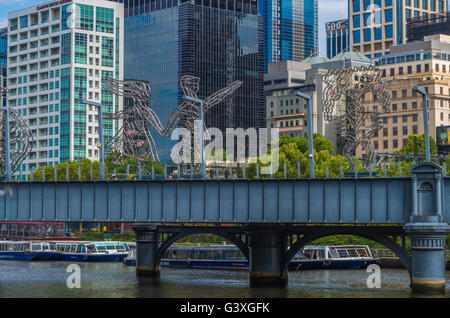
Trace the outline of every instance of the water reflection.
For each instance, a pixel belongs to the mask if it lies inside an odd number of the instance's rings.
[[[248,271],[210,270],[186,270],[163,268],[160,277],[150,277],[136,278],[135,273],[135,268],[125,266],[120,263],[79,263],[81,270],[81,289],[70,289],[66,287],[66,281],[69,274],[65,270],[70,263],[62,262],[38,262],[0,261],[0,297],[117,297],[121,298],[138,297],[181,298],[233,298],[248,297],[252,298],[323,297],[424,297],[420,295],[413,295],[410,290],[408,273],[404,270],[382,269],[381,276],[381,289],[369,289],[366,285],[366,281],[369,274],[364,270],[314,270],[289,273],[289,283],[287,287],[249,287]],[[440,297],[450,297],[450,287],[447,282],[446,288],[447,294]],[[447,272],[447,281],[450,281],[450,272]]]

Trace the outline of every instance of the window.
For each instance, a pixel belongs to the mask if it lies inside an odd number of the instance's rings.
[[[403,90],[402,91],[402,97],[407,97],[407,90],[405,89]]]
[[[360,12],[360,0],[353,0],[353,12]]]
[[[407,126],[403,126],[402,129],[403,136],[404,135],[408,135],[408,127]]]
[[[393,38],[393,26],[392,24],[390,25],[385,26],[385,38],[389,39]]]
[[[398,120],[397,116],[393,116],[392,119],[393,119],[393,123],[397,123],[398,121]]]
[[[355,28],[359,28],[361,26],[360,23],[360,15],[354,15],[353,18],[353,27]]]
[[[393,90],[395,91],[392,91],[392,98],[397,98],[397,91]]]
[[[385,23],[389,23],[394,21],[393,20],[392,9],[386,9],[385,12]]]
[[[398,128],[397,127],[393,127],[393,136],[397,136],[398,134]]]
[[[388,129],[387,128],[383,128],[383,135],[384,137],[388,136]]]
[[[421,65],[419,64],[417,65],[416,66],[416,72],[419,73],[421,72]]]
[[[353,41],[356,45],[357,44],[361,42],[360,35],[360,31],[358,30],[354,31],[353,32]]]
[[[396,140],[393,140],[393,148],[398,148],[398,140],[394,139]]]
[[[402,121],[405,122],[407,122],[408,116],[409,115],[403,115],[402,117]]]
[[[407,110],[407,103],[402,103],[402,110]]]
[[[388,140],[384,140],[383,143],[383,148],[386,149],[388,148]]]
[[[413,122],[417,122],[418,118],[418,115],[417,114],[413,114],[412,116],[412,120]]]
[[[419,127],[415,125],[411,128],[413,128],[413,134],[417,134],[418,133],[418,129],[416,128]]]

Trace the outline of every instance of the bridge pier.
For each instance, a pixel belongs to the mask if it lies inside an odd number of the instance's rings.
[[[261,228],[255,228],[257,229],[252,229],[247,232],[249,242],[249,262],[250,284],[254,286],[269,285],[277,285],[282,286],[287,285],[288,279],[287,265],[283,264],[284,258],[287,248],[287,236],[283,235],[282,230],[277,230]]]
[[[157,226],[153,225],[145,224],[133,224],[132,227],[136,235],[136,275],[141,277],[148,276],[160,276],[160,271],[159,260],[157,259],[158,243],[158,239]]]
[[[422,293],[445,293],[445,262],[446,238],[450,227],[444,223],[417,223],[413,224],[409,223],[404,226],[405,231],[410,235],[411,241],[411,287],[413,292]]]

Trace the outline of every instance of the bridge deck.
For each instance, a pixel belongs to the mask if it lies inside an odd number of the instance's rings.
[[[226,222],[233,223],[377,223],[382,224],[407,222],[411,209],[411,178],[396,178],[290,179],[238,180],[162,180],[55,182],[20,182],[0,183],[0,221],[78,221],[179,223],[177,222],[214,223]],[[450,200],[450,192],[443,191],[443,202]],[[449,220],[450,206],[444,212],[444,219]],[[450,180],[445,177],[443,189],[450,187],[444,187]]]

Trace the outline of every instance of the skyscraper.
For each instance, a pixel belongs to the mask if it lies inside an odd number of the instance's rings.
[[[350,43],[353,49],[360,51],[369,58],[376,58],[386,54],[391,46],[401,44],[407,42],[406,23],[411,17],[426,16],[435,17],[443,14],[447,12],[447,0],[349,0]]]
[[[343,19],[335,21],[326,22],[326,38],[327,58],[331,59],[338,54],[342,52],[348,51],[348,19]]]
[[[81,102],[83,98],[103,103],[103,114],[112,113],[121,109],[121,98],[112,96],[103,89],[105,77],[123,78],[123,5],[104,0],[62,0],[26,8],[9,13],[8,56],[8,86],[10,90],[8,98],[8,106],[13,107],[27,120],[34,136],[34,142],[32,152],[21,168],[24,175],[42,165],[51,165],[69,160],[81,160],[85,159],[98,160],[99,156],[98,141],[98,110]],[[105,143],[118,131],[120,122],[104,119],[104,129]]]
[[[285,1],[277,0],[263,0],[264,34],[264,71],[267,72],[267,67],[269,63],[287,60],[301,61],[315,52],[318,48],[318,0],[289,0]]]
[[[253,0],[226,1],[222,0],[185,1],[175,0],[153,0],[143,1],[125,0],[125,79],[145,80],[149,82],[152,90],[151,107],[157,113],[163,124],[182,100],[182,92],[178,81],[185,75],[192,75],[200,78],[199,98],[205,98],[239,79],[244,83],[233,95],[217,105],[206,114],[206,123],[208,127],[216,127],[225,132],[226,128],[265,127],[263,80],[263,20],[257,13],[257,1]],[[154,130],[152,131],[161,162],[170,162],[170,151],[176,142],[161,136]]]

